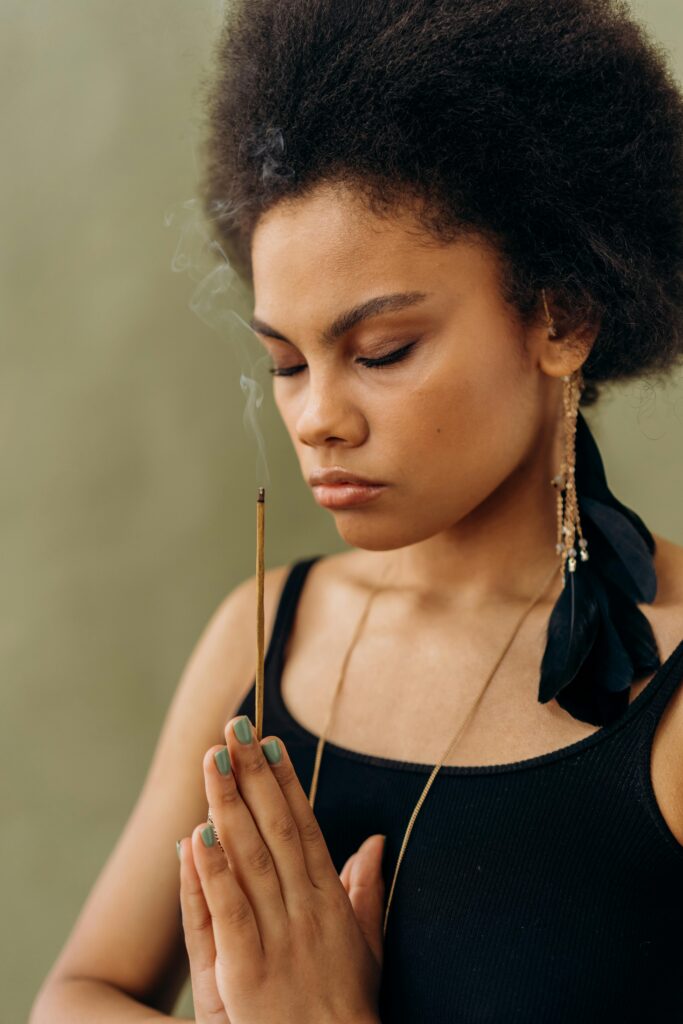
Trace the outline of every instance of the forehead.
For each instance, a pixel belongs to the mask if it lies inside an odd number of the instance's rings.
[[[351,303],[366,295],[405,290],[432,291],[436,288],[460,287],[496,280],[497,258],[491,246],[476,236],[464,237],[455,242],[443,243],[428,234],[408,206],[380,216],[367,209],[358,194],[343,186],[322,186],[304,197],[282,201],[265,213],[259,221],[252,236],[252,265],[255,297],[261,314],[267,318],[267,311],[276,312],[291,304],[295,295],[302,302],[309,297],[319,303],[331,295],[335,303]]]

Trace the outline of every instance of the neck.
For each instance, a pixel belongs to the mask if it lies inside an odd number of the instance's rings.
[[[451,605],[470,608],[498,601],[526,601],[534,597],[555,566],[557,570],[557,579],[548,583],[544,599],[554,601],[561,591],[560,560],[555,550],[557,528],[556,493],[550,482],[553,463],[545,452],[517,469],[483,502],[451,527],[421,542],[396,550],[382,553],[383,562],[387,563],[388,578],[395,584],[413,591],[418,598],[434,597]]]

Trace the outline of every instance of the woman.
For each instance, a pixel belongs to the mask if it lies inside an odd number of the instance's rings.
[[[307,481],[351,550],[331,557],[304,557],[266,573],[267,650],[263,744],[255,743],[251,633],[256,581],[247,579],[222,602],[198,643],[172,703],[138,804],[34,1006],[31,1023],[166,1019],[189,968],[197,1021],[243,1024],[273,1019],[299,1022],[591,1022],[683,1019],[683,994],[676,970],[683,944],[683,547],[657,535],[611,494],[583,409],[610,383],[667,374],[681,361],[683,99],[662,54],[619,0],[389,0],[258,1],[233,6],[218,46],[209,107],[204,201],[220,247],[254,290],[253,329],[272,359],[274,396]],[[180,835],[181,876],[170,845]]]

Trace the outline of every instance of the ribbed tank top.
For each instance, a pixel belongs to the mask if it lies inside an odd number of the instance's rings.
[[[656,1024],[683,1023],[683,849],[659,811],[650,777],[650,755],[656,724],[683,677],[683,639],[619,720],[568,746],[520,761],[482,766],[443,766],[436,776],[411,833],[398,876],[388,920],[380,996],[382,1024]],[[386,901],[404,833],[432,767],[365,754],[325,742],[314,809],[338,872],[369,834],[387,835],[383,864]],[[318,738],[294,719],[283,702],[280,684],[285,647],[306,575],[320,555],[292,563],[282,590],[264,666],[263,735],[274,734],[283,739],[305,792],[309,793]],[[256,717],[254,684],[235,713]]]

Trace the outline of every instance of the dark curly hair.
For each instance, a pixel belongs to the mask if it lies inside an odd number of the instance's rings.
[[[541,287],[551,292],[567,331],[599,321],[599,333],[584,366],[583,406],[596,402],[600,383],[668,373],[683,357],[683,99],[662,46],[653,41],[622,0],[353,0],[235,0],[229,9],[215,48],[215,66],[203,84],[206,114],[201,199],[213,236],[245,282],[252,286],[251,235],[261,214],[283,199],[300,197],[324,182],[341,182],[356,188],[371,212],[383,215],[412,200],[420,223],[435,240],[449,242],[472,232],[495,243],[502,260],[502,294],[526,325],[538,314]]]

